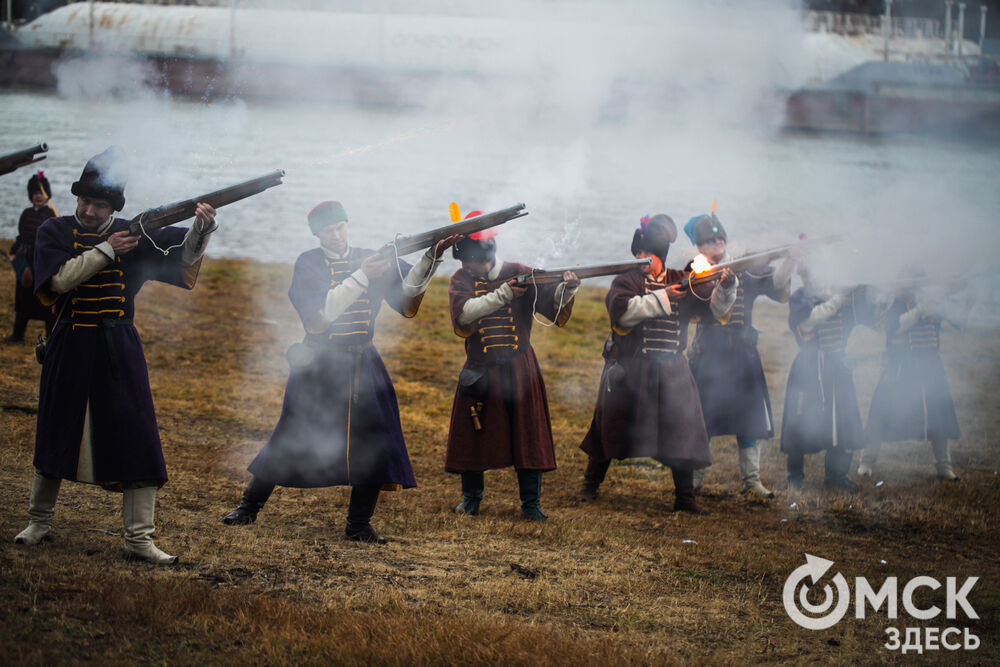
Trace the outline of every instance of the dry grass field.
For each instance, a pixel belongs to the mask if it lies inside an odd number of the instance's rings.
[[[902,443],[887,446],[875,477],[852,495],[822,491],[821,457],[809,457],[805,489],[787,491],[777,439],[763,443],[763,480],[779,493],[773,501],[753,501],[740,495],[734,441],[718,438],[703,500],[711,515],[674,514],[671,475],[655,464],[614,465],[597,503],[580,506],[575,500],[586,458],[577,447],[589,423],[601,365],[600,350],[607,328],[601,288],[582,288],[572,321],[562,331],[536,326],[534,340],[548,386],[559,469],[544,476],[542,506],[551,518],[542,524],[521,521],[513,472],[488,472],[482,516],[465,518],[449,511],[460,500],[459,479],[443,472],[445,434],[463,346],[447,324],[445,280],[435,280],[415,321],[383,309],[377,343],[394,379],[419,489],[383,494],[372,524],[392,541],[383,547],[346,542],[342,538],[348,493],[345,489],[278,489],[253,526],[225,527],[219,519],[236,504],[248,476],[245,467],[269,435],[279,413],[287,367],[283,352],[301,333],[286,296],[290,267],[235,260],[209,260],[194,292],[149,284],[139,297],[137,323],[144,342],[170,480],[158,496],[157,537],[162,548],[181,557],[179,566],[164,568],[122,559],[120,496],[86,485],[63,483],[51,539],[36,547],[13,545],[13,536],[26,525],[39,371],[30,345],[0,346],[0,642],[4,663],[470,664],[875,663],[922,661],[1000,662],[1000,416],[1000,344],[995,331],[946,331],[942,350],[965,435],[953,448],[959,484],[936,483],[928,444]],[[836,562],[830,572],[879,584],[891,575],[902,583],[920,575],[980,579],[969,597],[980,619],[888,620],[882,611],[817,632],[799,628],[784,612],[781,586],[807,552]],[[787,371],[795,349],[783,306],[759,301],[757,322],[775,410],[780,414]],[[983,642],[976,651],[932,651],[920,656],[884,649],[886,626],[969,627]],[[882,334],[859,329],[852,344],[863,415],[877,380]],[[12,273],[0,271],[0,331],[6,336],[12,320]],[[917,590],[917,606],[945,605],[944,587]]]

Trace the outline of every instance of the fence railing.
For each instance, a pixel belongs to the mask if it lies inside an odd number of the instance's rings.
[[[879,16],[811,10],[803,12],[803,17],[806,28],[812,32],[822,32],[845,35],[884,34],[884,16]],[[943,38],[942,22],[936,19],[905,17],[892,17],[891,22],[891,37]]]

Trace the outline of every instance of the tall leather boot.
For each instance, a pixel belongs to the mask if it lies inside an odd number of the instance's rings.
[[[132,489],[125,489],[123,495],[123,520],[125,536],[125,553],[128,558],[144,560],[153,564],[164,565],[175,564],[179,559],[162,551],[153,544],[155,499],[157,491],[156,485]]]
[[[789,488],[797,490],[802,488],[804,481],[804,455],[800,453],[787,453],[787,479]]]
[[[825,478],[824,485],[826,489],[846,491],[857,491],[859,486],[847,478],[852,458],[852,452],[843,447],[834,447],[827,450],[825,456]]]
[[[695,499],[694,480],[694,471],[690,469],[683,469],[671,468],[671,471],[675,487],[675,500],[674,511],[682,511],[700,515],[705,515],[709,514],[709,510],[699,505]]]
[[[484,486],[484,471],[466,471],[461,474],[461,480],[463,500],[459,505],[454,508],[454,513],[463,513],[471,516],[478,515],[480,510],[480,504],[483,496]]]
[[[46,477],[36,470],[34,476],[29,499],[29,525],[15,537],[15,544],[37,545],[49,533],[55,505],[62,479],[54,479]]]
[[[764,498],[774,498],[774,493],[762,485],[760,478],[760,447],[755,443],[751,445],[738,447],[739,462],[743,484],[743,491]]]
[[[377,485],[370,486],[356,486],[352,487],[346,522],[345,537],[349,540],[383,545],[388,541],[376,532],[372,527],[370,523],[378,498],[381,487]]]
[[[602,461],[589,457],[587,466],[584,473],[584,479],[582,487],[577,496],[577,500],[581,502],[588,502],[596,500],[599,487],[603,482],[610,465],[610,459]]]
[[[956,482],[961,480],[953,471],[951,467],[950,444],[947,440],[931,441],[936,463],[936,474],[938,479],[942,480]]]
[[[226,525],[245,525],[254,523],[259,512],[269,498],[275,487],[273,483],[267,482],[252,476],[243,493],[239,505],[222,519],[222,523]]]
[[[881,442],[869,444],[866,448],[862,450],[857,470],[857,474],[862,477],[871,477],[873,474],[873,467],[878,458],[882,444]]]
[[[517,474],[521,504],[521,514],[525,519],[540,521],[549,518],[542,511],[540,505],[540,499],[542,476],[542,470],[522,470],[518,469]]]

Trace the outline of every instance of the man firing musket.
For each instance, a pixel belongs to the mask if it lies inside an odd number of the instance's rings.
[[[48,148],[44,142],[27,149],[0,156],[0,175],[4,175],[22,167],[44,160],[47,156],[39,154],[47,152]]]
[[[735,276],[726,270],[706,299],[671,285],[684,275],[664,266],[670,246],[678,234],[674,221],[666,214],[643,216],[632,237],[631,252],[637,258],[651,260],[643,268],[625,272],[614,279],[605,300],[611,328],[604,350],[605,366],[601,378],[592,423],[580,446],[589,456],[578,501],[595,501],[612,459],[650,457],[671,468],[675,488],[675,512],[708,513],[695,501],[694,472],[710,464],[710,451],[698,395],[684,351],[689,321],[694,317],[709,317],[729,311],[735,291]]]
[[[15,537],[18,543],[36,545],[48,534],[61,479],[84,482],[123,492],[125,554],[157,564],[175,564],[177,558],[161,551],[152,541],[155,499],[158,488],[168,480],[155,418],[145,358],[133,320],[135,296],[146,281],[154,280],[189,289],[194,288],[207,242],[217,227],[214,206],[201,201],[185,210],[185,217],[196,217],[190,229],[174,227],[146,228],[141,237],[132,232],[129,222],[113,217],[125,204],[126,165],[120,148],[112,147],[88,161],[79,180],[71,185],[78,204],[74,215],[48,219],[38,230],[35,248],[35,293],[56,303],[57,320],[43,353],[34,462],[35,473],[31,491],[28,527]],[[168,254],[158,250],[159,246],[179,247],[182,251]]]
[[[484,471],[514,466],[517,475],[522,517],[531,520],[546,520],[540,506],[542,473],[556,467],[546,392],[538,361],[529,341],[536,311],[560,328],[569,320],[579,279],[573,271],[564,271],[558,283],[532,284],[530,280],[516,280],[533,270],[527,266],[497,259],[494,229],[462,237],[453,248],[453,256],[463,264],[452,276],[449,287],[450,314],[455,333],[465,341],[466,362],[460,374],[453,403],[445,463],[446,471],[461,475],[462,500],[454,512],[478,515],[485,485]],[[452,220],[461,225],[457,204],[451,205]],[[480,213],[472,212],[467,219],[475,219]]]
[[[771,405],[761,360],[757,348],[757,330],[751,325],[754,300],[763,295],[781,303],[787,302],[795,260],[791,245],[731,261],[726,251],[728,236],[716,214],[714,201],[710,213],[691,218],[683,229],[701,254],[685,268],[693,273],[680,282],[683,287],[714,280],[715,274],[726,269],[737,274],[737,289],[731,309],[724,315],[704,318],[699,321],[689,357],[692,372],[697,383],[709,439],[718,435],[735,435],[739,453],[739,462],[744,491],[763,497],[774,496],[760,481],[760,458],[758,439],[774,437],[774,429]],[[768,266],[769,262],[781,256],[787,257],[776,270]],[[700,489],[704,476],[704,468],[696,473],[695,486]]]
[[[462,234],[473,233],[527,215],[522,204],[415,235],[399,237],[377,251],[349,246],[347,210],[337,201],[324,201],[306,216],[310,228],[321,246],[305,252],[296,261],[289,296],[306,330],[304,340],[289,350],[290,369],[281,415],[269,440],[247,468],[252,475],[238,506],[221,520],[226,525],[252,524],[277,485],[296,488],[351,486],[345,533],[348,540],[380,544],[387,542],[370,524],[381,489],[414,488],[416,484],[400,423],[398,405],[392,382],[377,350],[372,344],[376,317],[383,302],[407,318],[414,317],[444,251]],[[398,257],[424,249],[428,250],[413,267]]]
[[[863,477],[871,477],[883,443],[902,441],[929,441],[935,458],[937,479],[947,481],[960,481],[951,466],[950,440],[958,439],[961,434],[953,399],[940,355],[941,325],[946,320],[960,328],[964,323],[972,306],[966,306],[960,314],[949,313],[949,302],[944,291],[937,295],[930,289],[921,294],[920,286],[929,285],[939,289],[952,282],[957,287],[969,280],[967,276],[935,281],[921,276],[895,283],[896,294],[885,317],[886,348],[882,373],[872,398],[866,429],[866,448],[862,453],[858,474]]]

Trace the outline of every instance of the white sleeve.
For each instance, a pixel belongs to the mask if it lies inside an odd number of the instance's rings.
[[[182,264],[186,267],[192,266],[203,256],[212,233],[218,228],[217,222],[213,222],[211,229],[203,230],[203,223],[196,217],[194,223],[188,230],[184,238],[182,245]]]
[[[737,290],[739,286],[739,280],[737,277],[731,286],[727,287],[722,287],[721,282],[717,284],[712,293],[710,301],[710,308],[713,315],[716,319],[723,319],[729,312],[735,303],[737,295]]]
[[[433,247],[424,254],[416,264],[412,266],[403,281],[402,290],[403,295],[409,298],[415,297],[421,294],[425,291],[430,280],[442,262],[442,260],[433,256]]]
[[[922,304],[912,308],[900,316],[898,332],[905,332],[914,326],[926,313]]]
[[[462,311],[456,320],[460,326],[466,327],[495,311],[505,306],[513,300],[514,296],[511,286],[507,283],[503,283],[500,287],[484,295],[468,299],[463,305]]]
[[[114,260],[115,254],[109,242],[103,242],[62,264],[58,271],[49,279],[49,288],[53,291],[60,294],[68,292],[75,288],[93,276]]]
[[[665,290],[656,290],[648,294],[634,297],[629,299],[625,313],[618,319],[617,326],[623,329],[631,329],[646,319],[652,319],[668,315],[672,312],[670,302]]]
[[[800,333],[807,334],[811,332],[821,323],[827,320],[841,310],[849,302],[849,297],[843,294],[838,294],[823,303],[813,307],[808,318],[798,325]]]
[[[327,324],[334,321],[365,293],[368,287],[367,275],[359,268],[340,284],[328,291],[324,307],[319,312],[319,316]]]

